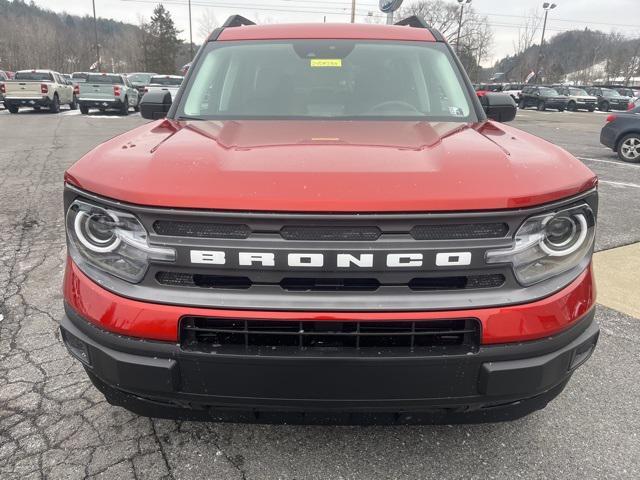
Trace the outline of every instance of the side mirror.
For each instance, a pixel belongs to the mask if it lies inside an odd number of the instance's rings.
[[[509,94],[501,93],[488,93],[480,98],[481,104],[488,118],[500,122],[507,122],[511,121],[516,117],[517,109],[516,103]]]
[[[156,91],[145,93],[140,102],[140,112],[142,117],[146,119],[155,120],[165,118],[171,106],[172,102],[171,94],[167,91]]]

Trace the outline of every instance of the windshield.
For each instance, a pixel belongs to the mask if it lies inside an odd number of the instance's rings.
[[[52,81],[52,75],[48,72],[32,72],[29,71],[25,72],[16,72],[14,80],[31,81]]]
[[[181,77],[172,77],[159,76],[155,77],[151,77],[150,84],[154,85],[173,86],[180,86],[182,82],[183,78]]]
[[[608,89],[602,89],[602,92],[603,96],[608,97],[619,97],[621,96],[617,91]]]
[[[588,96],[588,94],[585,90],[577,88],[570,88],[569,91],[570,91],[570,95],[577,96]]]
[[[559,95],[557,91],[555,89],[551,88],[544,87],[540,87],[539,91],[540,91],[541,94],[548,96],[557,95],[555,96]]]
[[[87,79],[87,78],[89,74],[87,73],[72,73],[71,78],[74,80],[82,81]]]
[[[445,46],[439,43],[336,40],[294,40],[290,41],[220,42],[209,44],[195,68],[177,111],[178,116],[211,119],[244,118],[262,119],[313,118],[338,119],[352,118],[365,119],[427,119],[436,121],[476,121],[475,114],[463,81]]]
[[[128,74],[127,77],[128,78],[130,82],[134,83],[145,84],[149,84],[150,79],[155,75],[151,73],[134,73],[132,74]]]
[[[124,84],[124,83],[120,75],[96,74],[90,74],[87,78],[86,83],[99,84]]]

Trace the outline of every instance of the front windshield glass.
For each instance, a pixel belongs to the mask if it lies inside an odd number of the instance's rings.
[[[124,83],[120,75],[98,74],[90,74],[87,78],[86,83],[99,84],[118,84],[122,85]]]
[[[603,96],[608,97],[619,97],[621,96],[617,91],[608,89],[602,89]]]
[[[38,72],[24,71],[20,71],[15,74],[15,80],[28,81],[52,81],[52,75],[48,72]]]
[[[152,85],[175,86],[180,86],[182,82],[183,78],[181,77],[172,77],[158,76],[156,77],[152,77],[150,81],[151,86]]]
[[[178,116],[211,119],[251,118],[256,119],[300,119],[311,118],[334,119],[426,119],[436,121],[475,121],[476,117],[463,82],[445,46],[438,43],[335,40],[293,40],[289,41],[223,42],[209,44],[197,65],[177,110]]]
[[[127,77],[131,83],[148,84],[153,74],[139,73],[134,73],[132,74],[128,74]]]
[[[570,95],[579,96],[588,96],[588,94],[585,90],[577,88],[570,88]]]

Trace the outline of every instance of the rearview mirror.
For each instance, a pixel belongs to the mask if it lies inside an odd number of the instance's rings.
[[[141,116],[146,119],[155,120],[165,118],[172,104],[172,100],[170,92],[166,91],[156,91],[145,93],[140,102],[140,108]]]
[[[511,95],[503,93],[488,93],[483,96],[480,99],[481,104],[488,118],[500,122],[507,122],[511,121],[516,117],[517,107],[515,102]]]

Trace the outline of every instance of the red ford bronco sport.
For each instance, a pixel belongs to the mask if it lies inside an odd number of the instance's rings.
[[[562,391],[575,369],[589,358],[600,333],[594,318],[594,285],[591,264],[597,208],[595,174],[564,150],[496,121],[513,119],[516,107],[507,94],[489,94],[478,100],[460,63],[440,34],[415,16],[391,26],[327,24],[258,26],[236,15],[214,32],[198,53],[176,98],[164,92],[148,93],[141,102],[142,116],[156,120],[96,147],[66,172],[64,196],[68,250],[64,287],[66,314],[60,323],[64,342],[109,401],[141,414],[172,418],[329,421],[474,422],[514,419],[541,408]]]

